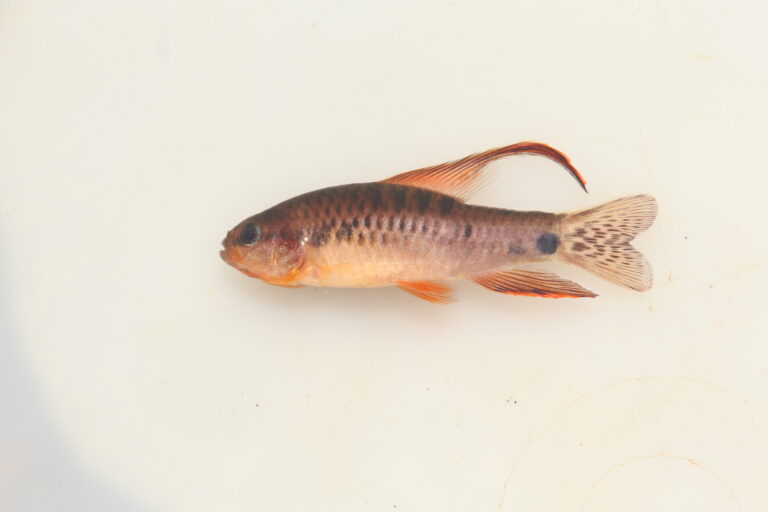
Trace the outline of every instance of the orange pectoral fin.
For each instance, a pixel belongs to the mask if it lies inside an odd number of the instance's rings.
[[[552,273],[542,271],[518,270],[506,270],[479,275],[474,277],[474,281],[484,287],[494,291],[507,294],[537,296],[549,298],[584,297],[596,297],[597,295],[575,283],[564,279]]]
[[[534,142],[522,142],[515,144],[490,150],[463,158],[459,160],[399,174],[381,182],[400,184],[423,188],[465,199],[482,186],[485,180],[483,169],[486,164],[496,159],[515,154],[534,154],[544,156],[558,163],[568,171],[586,192],[586,185],[584,179],[571,163],[567,156],[546,144]]]
[[[448,286],[440,283],[432,282],[405,282],[401,281],[396,283],[401,289],[417,297],[433,303],[445,304],[454,301],[453,290]]]

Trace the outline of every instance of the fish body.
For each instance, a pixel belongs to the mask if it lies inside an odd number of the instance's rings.
[[[631,288],[646,289],[650,286],[650,266],[628,243],[637,231],[647,228],[655,214],[655,202],[648,195],[622,199],[597,208],[571,214],[508,210],[469,204],[464,201],[483,179],[482,168],[489,161],[507,154],[524,152],[542,154],[558,161],[583,185],[583,179],[562,154],[540,143],[520,143],[438,166],[405,173],[381,182],[352,184],[321,189],[294,197],[245,220],[228,233],[221,254],[226,262],[250,276],[281,286],[371,287],[398,286],[421,298],[435,302],[451,301],[451,290],[443,282],[467,278],[497,292],[553,297],[594,297],[594,293],[548,272],[525,269],[521,265],[559,259],[574,263]]]
[[[305,264],[298,282],[302,284],[337,287],[370,287],[387,286],[399,281],[463,279],[497,267],[531,261],[541,261],[550,256],[537,248],[537,239],[557,229],[557,215],[539,212],[521,212],[470,205],[449,195],[405,185],[384,183],[363,183],[327,188],[299,196],[264,212],[258,220],[264,223],[277,222],[274,232],[286,234],[303,246]]]

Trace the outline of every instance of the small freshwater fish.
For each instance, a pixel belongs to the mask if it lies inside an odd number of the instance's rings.
[[[646,259],[628,243],[653,223],[657,210],[655,199],[647,195],[630,196],[588,209],[570,213],[507,210],[469,204],[465,201],[485,181],[487,163],[512,154],[536,154],[550,158],[565,168],[586,192],[586,182],[564,154],[547,145],[534,142],[521,142],[436,166],[406,172],[378,182],[341,185],[302,194],[245,219],[227,233],[220,253],[225,262],[247,275],[279,286],[373,287],[396,286],[420,298],[437,304],[453,301],[453,293],[446,281],[467,279],[498,293],[556,298],[597,296],[580,285],[543,270],[525,268],[525,264],[559,260],[581,267],[615,283],[642,292],[652,286],[652,271]]]

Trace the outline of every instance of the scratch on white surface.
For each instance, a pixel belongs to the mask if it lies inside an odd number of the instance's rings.
[[[739,288],[741,279],[741,272],[735,276],[733,285],[728,297],[728,299],[721,318],[717,321],[715,326],[717,330],[720,330],[725,324],[730,312],[731,308],[732,301],[737,289]]]
[[[647,456],[633,457],[608,469],[604,474],[599,477],[591,487],[582,503],[580,510],[584,510],[595,491],[601,483],[606,478],[617,471],[631,464],[643,461],[662,458],[685,462],[708,473],[717,480],[729,492],[729,496],[735,504],[738,510],[742,509],[735,492],[727,483],[724,478],[715,471],[699,461],[692,458],[677,455],[667,454],[662,452],[657,454]]]
[[[742,272],[735,275],[734,280],[725,305],[722,309],[722,314],[714,322],[714,328],[716,335],[712,337],[708,350],[708,355],[711,356],[714,349],[718,346],[722,339],[722,331],[730,315],[732,302],[737,290],[740,286]]]
[[[151,389],[146,392],[144,399],[144,405],[148,402],[150,398],[159,388],[163,386],[169,382],[169,380],[161,380],[156,383]]]
[[[726,280],[736,277],[765,265],[768,264],[768,261],[761,261],[728,273],[711,282],[709,286],[710,288],[719,283]]]
[[[543,376],[550,372],[559,364],[570,359],[590,345],[607,335],[624,328],[628,325],[638,320],[638,319],[646,316],[653,312],[652,308],[645,312],[639,314],[596,335],[591,337],[571,351],[553,361],[543,369],[527,381],[522,384],[512,395],[519,396],[522,391],[527,388]]]
[[[630,382],[643,382],[651,380],[661,380],[665,379],[693,383],[706,386],[712,389],[732,395],[740,400],[740,401],[747,409],[749,413],[753,430],[757,444],[757,448],[762,455],[761,460],[766,461],[766,455],[765,449],[761,441],[763,438],[758,429],[753,406],[751,402],[748,398],[720,385],[700,379],[686,376],[645,376],[619,380],[597,388],[575,399],[563,408],[564,412],[573,407],[578,403],[587,399],[596,393],[611,389]]]
[[[607,335],[624,328],[628,325],[654,312],[653,306],[649,306],[648,310],[593,336],[563,356],[555,360],[523,384],[513,394],[518,397],[522,391],[548,373],[559,364],[570,359],[589,346]],[[709,284],[710,289],[716,284],[729,279],[738,278],[745,273],[752,271],[767,264],[768,261],[762,261],[747,266],[722,276]],[[733,296],[736,290],[736,286],[734,286],[723,315],[718,327],[722,327],[727,316]]]
[[[628,383],[636,382],[641,383],[653,380],[674,380],[694,383],[706,386],[716,390],[730,394],[740,398],[745,399],[726,388],[717,384],[691,377],[685,376],[640,376],[614,381],[605,385],[588,392],[573,400],[563,407],[563,410],[568,410],[578,403],[587,399],[594,394],[607,390],[615,388]]]
[[[711,355],[716,346],[722,341],[722,331],[731,314],[733,300],[737,291],[741,286],[741,280],[743,275],[764,265],[768,262],[762,261],[739,269],[720,278],[709,285],[710,288],[721,282],[733,279],[733,283],[725,305],[722,309],[722,313],[719,318],[714,321],[714,328],[717,335],[713,337],[708,350],[709,355]]]
[[[497,510],[500,511],[502,510],[506,495],[508,485],[517,467],[524,456],[530,448],[533,442],[533,437],[528,436],[527,444],[525,446],[520,452],[514,461],[502,486],[502,491],[499,503]]]
[[[700,379],[686,376],[642,376],[615,381],[595,389],[573,400],[563,407],[563,411],[567,411],[578,403],[587,399],[594,394],[617,387],[630,382],[643,382],[653,380],[675,380],[703,385],[715,390],[729,394],[737,398],[745,406],[749,413],[752,429],[755,435],[756,445],[761,454],[761,460],[768,460],[765,449],[762,443],[763,436],[759,432],[752,403],[748,398],[720,385]]]
[[[685,382],[704,386],[713,390],[731,395],[736,398],[736,402],[743,404],[746,408],[750,417],[752,429],[758,444],[761,437],[758,429],[753,406],[749,399],[719,384],[696,378],[684,376],[641,376],[614,381],[582,395],[567,404],[537,431],[528,435],[527,443],[515,459],[503,484],[501,496],[497,510],[502,511],[506,497],[508,487],[522,461],[531,448],[536,437],[550,427],[556,419],[577,404],[600,392],[612,389],[633,382],[643,383],[650,381],[665,380]],[[734,490],[719,473],[694,458],[674,455],[661,452],[657,454],[630,458],[612,467],[601,476],[591,487],[581,506],[581,511],[585,508],[594,492],[602,481],[612,473],[632,463],[655,458],[665,458],[684,461],[707,472],[720,482],[726,490],[739,511],[742,508]],[[763,447],[759,443],[757,447],[761,455],[765,454]],[[767,460],[763,455],[760,460]],[[768,375],[768,370],[764,371]]]
[[[752,428],[756,435],[756,445],[761,455],[760,459],[762,462],[764,467],[768,468],[768,455],[766,452],[764,445],[764,436],[757,435],[758,433],[757,420],[756,420],[754,407],[751,401],[747,398],[743,396],[743,402],[749,411]]]

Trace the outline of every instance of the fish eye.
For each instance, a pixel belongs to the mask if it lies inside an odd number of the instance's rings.
[[[260,240],[262,235],[262,231],[260,227],[253,223],[247,223],[241,230],[238,236],[238,240],[239,244],[246,246],[252,245],[256,243]]]

